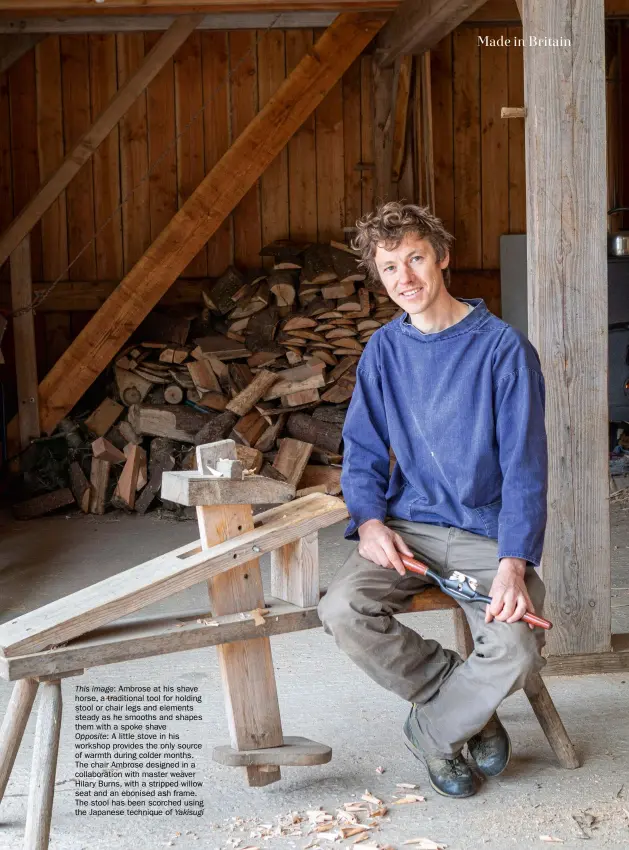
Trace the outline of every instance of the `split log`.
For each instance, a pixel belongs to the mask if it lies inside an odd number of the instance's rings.
[[[322,288],[322,296],[325,298],[344,299],[355,294],[355,284],[351,281],[347,281],[343,282],[334,282]]]
[[[303,258],[303,278],[311,283],[324,283],[336,279],[337,275],[333,263],[331,249],[329,245],[316,244],[308,247],[304,253]]]
[[[101,403],[85,421],[85,425],[89,431],[99,436],[104,436],[113,425],[119,417],[125,408],[111,398],[105,398]]]
[[[163,405],[150,406],[146,405],[134,405],[129,408],[128,418],[131,425],[137,433],[143,435],[165,437],[183,442],[194,443],[196,434],[208,423],[209,413],[205,414],[196,411],[187,406]]]
[[[318,447],[327,449],[334,452],[338,452],[341,443],[342,433],[342,428],[335,424],[311,417],[303,413],[294,413],[288,418],[287,427],[288,434],[298,440],[312,443]]]
[[[274,446],[277,438],[284,428],[286,421],[286,414],[280,414],[277,418],[274,423],[268,426],[254,445],[255,448],[262,452],[270,451]]]
[[[188,358],[189,354],[188,349],[166,348],[159,354],[159,361],[164,363],[177,364],[181,364]]]
[[[117,426],[123,439],[125,440],[125,443],[134,443],[139,445],[142,441],[142,437],[138,435],[128,421],[121,421]]]
[[[220,385],[208,359],[202,359],[196,360],[187,364],[187,369],[196,389],[202,394],[206,392],[220,392]]]
[[[84,513],[88,513],[89,509],[91,494],[91,487],[79,463],[75,461],[70,464],[69,470],[70,478],[70,486],[76,502]]]
[[[251,410],[236,423],[233,427],[233,431],[246,446],[255,446],[256,443],[266,429],[268,424],[264,418],[257,410]],[[231,410],[232,415],[236,415]]]
[[[257,474],[258,474],[263,464],[264,460],[262,452],[255,448],[239,445],[235,445],[236,458],[242,463],[245,469]]]
[[[240,416],[247,414],[264,395],[275,382],[277,377],[275,373],[262,369],[256,376],[249,385],[227,404],[226,409]]]
[[[153,502],[161,487],[163,471],[173,471],[175,464],[175,458],[176,442],[159,437],[152,440],[150,446],[150,455],[148,469],[149,481],[136,501],[135,507],[136,513],[145,514]]]
[[[210,354],[222,361],[236,359],[242,357],[248,356],[249,352],[247,348],[243,345],[230,340],[227,337],[216,334],[210,336],[195,339],[198,351],[196,349],[192,352],[192,356],[196,359],[202,359],[202,357]]]
[[[183,397],[184,393],[182,387],[177,384],[170,384],[164,387],[164,399],[166,403],[174,405],[179,404],[183,401]]]
[[[282,406],[290,408],[317,403],[321,399],[317,389],[303,389],[303,390],[283,396],[280,399]]]
[[[228,402],[227,397],[221,393],[213,392],[208,392],[198,397],[197,402],[201,406],[206,407],[212,410],[220,412],[225,410]],[[188,398],[190,399],[190,394],[188,394]]]
[[[207,443],[216,442],[226,438],[232,430],[238,420],[238,416],[230,411],[226,410],[205,424],[197,433],[193,441],[195,445],[201,445]]]
[[[103,437],[100,437],[91,444],[92,448],[92,453],[94,457],[111,463],[124,463],[126,460],[124,453],[117,448],[108,440]]]
[[[90,478],[91,490],[91,495],[89,507],[90,513],[100,515],[105,514],[107,492],[109,481],[111,462],[100,458],[92,457]]]
[[[140,446],[133,444],[129,444],[129,449],[127,453],[127,458],[112,499],[113,506],[127,510],[133,510],[135,503],[138,479],[142,463],[146,461],[146,455],[144,451]]]
[[[308,465],[305,469],[299,482],[299,489],[304,489],[319,485],[325,485],[327,494],[332,495],[338,495],[341,491],[341,467]]]
[[[214,284],[208,294],[204,293],[204,299],[208,307],[221,314],[227,314],[234,306],[231,296],[245,284],[245,280],[243,276],[234,266],[230,266],[218,279]]]
[[[117,365],[114,370],[116,383],[118,394],[122,402],[127,405],[136,404],[142,402],[146,397],[152,388],[153,384],[153,380],[149,379],[145,373],[125,370]]]
[[[76,503],[72,491],[68,488],[64,488],[40,495],[14,505],[12,511],[15,518],[25,520],[42,516],[56,509]]]
[[[296,487],[300,480],[303,472],[307,465],[314,445],[290,438],[285,438],[279,441],[279,450],[273,462],[273,467],[282,473],[285,477],[288,483]]]

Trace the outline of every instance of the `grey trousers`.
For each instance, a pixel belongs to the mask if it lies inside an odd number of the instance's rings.
[[[460,752],[467,740],[482,729],[505,697],[523,686],[529,674],[540,670],[545,663],[540,654],[544,641],[544,631],[539,628],[532,630],[524,623],[484,622],[486,605],[460,602],[474,638],[474,652],[464,662],[455,651],[445,649],[436,641],[423,637],[397,620],[395,615],[405,610],[412,596],[429,586],[423,577],[408,572],[405,577],[361,557],[356,549],[334,578],[318,609],[324,630],[335,637],[337,645],[377,683],[417,706],[416,717],[420,733],[420,744],[426,753],[444,758],[452,758]],[[442,576],[458,570],[477,578],[479,592],[487,594],[498,568],[497,541],[459,529],[388,518],[386,524],[401,535],[417,557]],[[541,613],[545,592],[544,586],[534,567],[526,567],[526,586],[537,613]]]

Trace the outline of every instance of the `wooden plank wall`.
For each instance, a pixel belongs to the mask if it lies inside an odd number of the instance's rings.
[[[66,278],[82,286],[120,279],[313,43],[316,30],[196,32],[154,80],[32,233],[33,281],[52,281],[74,260]],[[523,105],[522,48],[478,47],[478,35],[521,37],[521,27],[499,28],[461,26],[432,52],[432,72],[436,211],[457,239],[452,264],[456,270],[454,295],[485,297],[491,309],[499,313],[499,235],[525,231],[524,122],[500,119],[500,107]],[[258,252],[263,243],[282,236],[300,240],[343,238],[343,230],[374,205],[372,57],[366,54],[357,61],[185,272],[189,279],[219,275],[230,262],[242,267],[261,264]],[[70,35],[46,38],[0,79],[0,229],[17,213],[157,40],[157,33]],[[90,316],[70,305],[74,309],[42,309],[36,317],[40,377],[49,369]],[[409,121],[408,155],[397,189],[399,197],[422,199],[418,191],[422,166],[416,116]],[[9,270],[0,269],[0,295],[5,305]],[[94,244],[89,244],[96,227],[102,229]]]

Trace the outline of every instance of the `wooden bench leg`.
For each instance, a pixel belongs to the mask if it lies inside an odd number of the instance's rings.
[[[466,659],[474,650],[474,643],[467,619],[462,608],[458,607],[453,612],[455,632],[455,646],[456,650],[462,659]]]
[[[15,683],[13,690],[0,731],[0,802],[5,792],[32,708],[38,688],[38,682],[31,679],[22,679]]]
[[[43,684],[37,719],[28,801],[24,846],[25,850],[47,850],[48,846],[54,794],[56,770],[62,711],[61,682],[57,680]]]
[[[574,769],[581,766],[574,747],[567,733],[555,706],[540,674],[538,673],[531,676],[524,688],[525,693],[530,703],[544,733],[561,766],[568,769]]]

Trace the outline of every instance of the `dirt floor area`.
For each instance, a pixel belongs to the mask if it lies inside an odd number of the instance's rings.
[[[330,816],[369,822],[366,811],[351,812],[367,790],[389,810],[372,818],[374,826],[358,848],[446,847],[450,849],[560,847],[629,847],[629,674],[547,679],[547,684],[584,765],[576,771],[560,770],[523,694],[516,694],[504,703],[500,714],[512,737],[514,756],[506,774],[484,784],[476,798],[454,802],[432,792],[423,767],[409,755],[402,743],[401,727],[409,707],[365,677],[320,629],[272,638],[272,645],[285,735],[302,735],[333,746],[332,762],[314,768],[283,768],[283,780],[260,790],[246,787],[239,769],[225,767],[211,761],[211,748],[228,742],[216,652],[212,648],[92,669],[81,678],[64,681],[64,711],[50,847],[54,850],[148,850],[164,847],[212,850],[295,849],[352,846],[359,834],[340,840],[338,825],[327,832],[312,832]],[[78,682],[85,684],[198,684],[203,694],[203,720],[195,728],[207,745],[198,763],[206,809],[203,817],[120,819],[75,816],[74,694]],[[72,513],[22,524],[4,517],[0,523],[0,618],[1,622],[196,538],[196,525],[150,514],[145,517],[111,514],[101,519]],[[0,813],[0,848],[21,848],[35,722],[32,716]],[[616,499],[612,507],[613,597],[614,632],[629,632],[629,501]],[[321,533],[322,582],[326,584],[352,548],[338,525]],[[450,612],[405,616],[415,628],[450,645],[454,644]],[[204,606],[204,590],[197,586],[151,608],[151,612],[184,614]],[[8,701],[12,686],[0,681],[0,717]],[[409,794],[419,798],[399,804]]]

